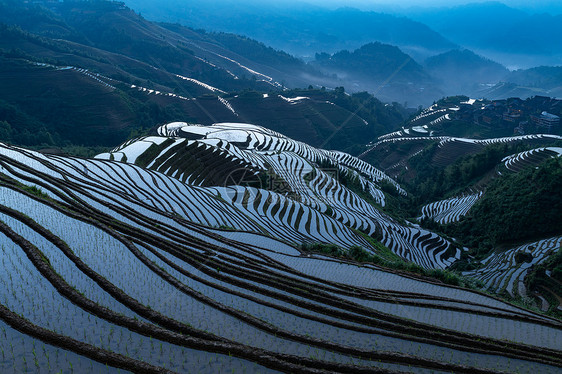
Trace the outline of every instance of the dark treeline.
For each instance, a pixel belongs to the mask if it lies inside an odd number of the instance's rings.
[[[457,194],[465,189],[471,184],[477,181],[496,167],[504,157],[512,154],[521,152],[529,148],[529,147],[522,143],[503,143],[490,145],[480,152],[475,154],[463,156],[450,165],[445,168],[439,168],[433,165],[431,161],[438,147],[438,143],[433,143],[423,152],[411,159],[410,163],[417,173],[416,177],[408,186],[414,196],[414,203],[418,206],[450,196]]]
[[[537,168],[529,168],[515,174],[507,173],[496,179],[489,185],[483,198],[476,203],[465,218],[457,224],[449,225],[448,230],[454,236],[463,240],[464,244],[476,249],[476,254],[481,255],[487,254],[491,248],[507,243],[514,243],[561,234],[562,230],[562,166],[562,159],[548,159]]]

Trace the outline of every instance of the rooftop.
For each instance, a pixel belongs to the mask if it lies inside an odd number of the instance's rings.
[[[553,120],[559,120],[559,116],[552,114],[549,113],[545,111],[544,110],[541,114],[542,117],[545,118]]]

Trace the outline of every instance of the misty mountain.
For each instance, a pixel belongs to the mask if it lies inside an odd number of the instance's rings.
[[[446,95],[466,94],[491,98],[503,97],[511,91],[502,86],[500,97],[495,95],[501,90],[488,89],[500,81],[512,83],[519,87],[527,84],[504,79],[507,72],[502,66],[468,51],[453,50],[431,56],[422,67],[408,49],[379,42],[366,43],[356,49],[344,49],[332,53],[328,49],[316,54],[316,59],[307,63],[291,55],[245,36],[221,32],[211,32],[170,23],[153,23],[119,2],[44,2],[40,5],[5,0],[0,3],[1,19],[7,24],[19,27],[30,35],[4,38],[0,43],[0,48],[6,51],[17,49],[39,60],[58,66],[66,65],[91,69],[119,81],[163,92],[173,92],[185,97],[196,97],[209,92],[198,81],[225,92],[249,89],[265,92],[284,88],[325,87],[332,88],[343,86],[350,93],[368,91],[383,101],[406,103],[410,106],[427,105]],[[361,19],[370,13],[349,9],[330,11],[354,25],[353,19]],[[538,82],[531,84],[533,90],[513,91],[525,97],[536,94],[558,95],[557,91],[547,92]],[[363,30],[349,26],[349,37],[360,41]],[[323,25],[323,30],[335,30],[338,20],[332,19],[330,25]],[[264,23],[264,27],[279,30],[279,23]],[[279,17],[291,7],[276,6]],[[390,35],[397,35],[392,30],[379,27]],[[295,32],[286,27],[282,32]],[[241,9],[240,3],[233,8]]]
[[[527,98],[537,95],[562,98],[562,67],[556,67],[543,66],[529,69],[522,69],[512,72],[505,77],[505,81],[485,90],[478,92],[478,96],[492,98],[505,98],[514,97]]]
[[[395,46],[376,42],[367,44],[352,52],[346,50],[340,51],[331,55],[326,53],[316,54],[316,60],[310,63],[326,74],[334,74],[351,85],[354,90],[365,90],[376,93],[376,96],[380,97],[387,101],[403,100],[418,103],[422,102],[429,103],[436,93],[430,76],[424,71],[423,67],[416,62],[408,55]]]
[[[501,82],[511,81],[509,70],[500,64],[480,56],[469,50],[453,50],[428,58],[423,65],[418,64],[412,57],[395,46],[379,43],[370,43],[352,52],[345,50],[333,54],[323,53],[316,54],[316,59],[309,63],[326,75],[334,75],[354,90],[366,90],[386,101],[395,101],[402,100],[414,105],[428,105],[435,100],[446,95],[455,95],[462,93],[470,96],[496,98],[496,93],[487,89]],[[547,79],[556,69],[544,71],[543,81]],[[541,88],[541,80],[536,80],[533,85]],[[541,90],[534,94],[545,94]],[[557,78],[551,78],[555,83]],[[533,96],[530,94],[523,97]]]
[[[313,65],[318,66],[327,71],[346,71],[342,74],[351,74],[375,81],[383,82],[392,78],[392,82],[405,82],[412,81],[429,80],[422,67],[408,55],[401,51],[398,47],[386,44],[376,42],[367,44],[356,50],[351,52],[345,50],[329,55],[325,53],[316,55],[316,59]]]
[[[509,72],[504,66],[498,63],[482,57],[469,50],[460,50],[456,49],[445,53],[428,58],[424,64],[428,73],[440,81],[440,85],[446,94],[453,95],[460,93],[470,94],[482,88],[483,85],[494,84],[505,79]]]
[[[427,25],[456,43],[500,62],[509,67],[523,68],[541,65],[559,65],[562,61],[562,40],[557,36],[562,35],[562,15],[538,14],[530,14],[498,2],[485,2],[447,8],[418,8],[403,13],[416,20]]]
[[[344,8],[333,10],[307,4],[294,2],[284,3],[257,2],[248,0],[235,2],[225,0],[217,1],[172,0],[156,2],[145,0],[127,0],[127,5],[140,12],[148,18],[153,20],[184,24],[194,28],[202,28],[208,30],[225,31],[249,36],[274,47],[299,56],[312,56],[316,52],[322,51],[333,53],[343,49],[355,49],[365,44],[376,41],[412,48],[412,52],[426,57],[434,51],[443,51],[454,47],[453,43],[424,25],[407,18],[374,12],[366,12],[351,8]]]
[[[519,70],[511,72],[508,78],[510,82],[525,86],[538,87],[548,90],[556,89],[560,90],[562,87],[562,67],[558,66],[557,67],[543,66],[533,68],[524,70]]]

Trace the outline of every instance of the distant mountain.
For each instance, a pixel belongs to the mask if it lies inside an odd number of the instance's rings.
[[[503,65],[482,57],[469,50],[463,50],[455,49],[439,55],[428,58],[425,62],[425,66],[429,74],[438,79],[444,92],[451,95],[462,93],[469,95],[477,90],[482,88],[482,85],[493,84],[505,79],[509,72]]]
[[[374,93],[386,101],[394,101],[401,100],[429,104],[437,94],[431,78],[413,58],[403,52],[396,46],[376,42],[367,44],[352,52],[344,50],[331,55],[325,53],[317,54],[315,61],[310,63],[326,74],[334,74],[348,82],[352,82],[352,89],[364,89]]]
[[[221,0],[212,2],[191,0],[170,0],[155,2],[147,0],[127,0],[127,5],[140,12],[148,18],[156,21],[176,22],[196,28],[203,28],[208,30],[225,31],[249,36],[275,47],[300,56],[313,56],[315,52],[324,51],[331,53],[344,49],[355,49],[365,44],[375,41],[397,45],[403,47],[413,47],[411,52],[427,57],[429,51],[441,51],[454,48],[454,44],[426,26],[407,18],[374,12],[367,12],[351,8],[344,8],[333,10],[304,3],[293,2],[273,4],[269,2],[259,2],[250,0],[238,1]]]
[[[490,88],[500,83],[505,87],[507,70],[551,64],[562,64],[562,43],[554,36],[562,34],[560,16],[532,15],[497,2],[491,2],[444,8],[419,7],[403,10],[400,16],[348,8],[332,9],[310,5],[297,1],[273,4],[247,0],[238,2],[220,1],[211,3],[203,2],[171,0],[160,2],[157,7],[147,0],[129,0],[128,4],[152,19],[175,22],[213,30],[231,31],[250,36],[293,54],[304,56],[329,77],[318,77],[313,68],[308,71],[301,65],[289,62],[285,56],[271,54],[265,65],[274,66],[276,60],[283,62],[279,64],[296,69],[296,74],[286,74],[281,81],[290,86],[303,86],[302,79],[314,85],[331,87],[344,86],[350,92],[366,90],[377,95],[384,101],[407,102],[411,106],[426,105],[446,95],[462,94],[498,98]],[[397,87],[397,79],[404,78],[404,73],[394,76],[390,86],[381,87],[381,76],[388,77],[388,70],[380,74],[381,63],[375,63],[365,80],[366,71],[363,62],[351,63],[352,59],[364,60],[362,47],[374,43],[393,45],[419,63],[428,59],[424,66],[429,79],[409,76],[406,86]],[[512,92],[526,97],[539,94],[558,96],[558,92],[533,85],[532,89],[518,89]],[[241,43],[244,49],[238,49],[238,55],[253,54],[256,61],[264,51]],[[391,48],[377,55],[380,60],[395,60],[397,56]],[[229,43],[239,44],[231,34]],[[345,63],[333,62],[333,55]],[[502,95],[510,91],[502,88]],[[321,61],[312,58],[318,54]],[[216,41],[220,34],[213,34]],[[390,66],[399,67],[402,62]],[[491,61],[499,61],[504,67]],[[286,73],[290,68],[280,69]]]
[[[529,14],[498,2],[485,2],[445,8],[420,8],[403,12],[408,16],[427,25],[456,43],[498,61],[511,68],[526,68],[539,65],[558,65],[562,63],[562,40],[557,36],[562,35],[562,15],[536,14]]]
[[[553,90],[555,89],[560,90],[562,87],[562,66],[553,67],[547,66],[538,67],[522,70],[512,71],[508,78],[507,78],[509,82],[524,86],[539,87],[548,90]]]
[[[522,69],[514,71],[505,77],[505,81],[497,84],[492,87],[484,89],[477,93],[478,96],[499,99],[513,97],[527,98],[538,95],[560,98],[562,98],[562,67],[556,67],[543,66],[529,69]]]
[[[331,55],[325,54],[317,54],[314,64],[324,70],[333,71],[339,70],[347,74],[351,74],[375,81],[383,82],[392,77],[392,81],[405,82],[412,81],[429,80],[429,78],[421,66],[408,55],[402,52],[398,47],[386,44],[376,42],[367,44],[351,52],[344,50]]]

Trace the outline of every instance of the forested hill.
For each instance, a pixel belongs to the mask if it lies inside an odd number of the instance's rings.
[[[0,123],[3,141],[29,146],[57,147],[84,146],[115,146],[130,136],[148,130],[161,123],[184,120],[205,124],[243,120],[273,127],[312,144],[355,152],[360,145],[392,129],[409,115],[399,104],[386,106],[368,94],[360,94],[347,98],[341,90],[335,91],[315,89],[283,93],[284,85],[307,87],[321,76],[301,61],[247,38],[226,34],[215,34],[171,24],[159,25],[146,20],[120,3],[107,1],[50,3],[44,5],[5,0],[0,3],[0,66]],[[306,100],[288,100],[302,95]]]
[[[561,157],[547,160],[535,168],[528,168],[518,173],[507,173],[494,180],[487,189],[483,198],[471,209],[470,214],[454,231],[460,237],[464,239],[467,244],[477,248],[481,244],[495,246],[500,244],[524,242],[539,238],[562,234],[562,215],[562,161]]]
[[[456,49],[437,55],[433,56],[425,60],[424,65],[428,73],[440,81],[440,85],[446,94],[451,95],[456,95],[460,93],[469,94],[476,91],[481,90],[483,85],[488,84],[494,84],[501,81],[505,81],[510,71],[502,65],[498,63],[482,57],[469,50],[462,50]]]
[[[398,47],[386,44],[376,42],[367,44],[356,50],[351,52],[346,50],[337,52],[332,55],[324,54],[316,54],[315,65],[329,71],[353,71],[356,76],[382,83],[390,77],[393,77],[392,83],[396,82],[421,81],[429,82],[429,76],[424,72],[422,67],[409,56],[401,51]],[[396,67],[400,67],[399,71]]]

